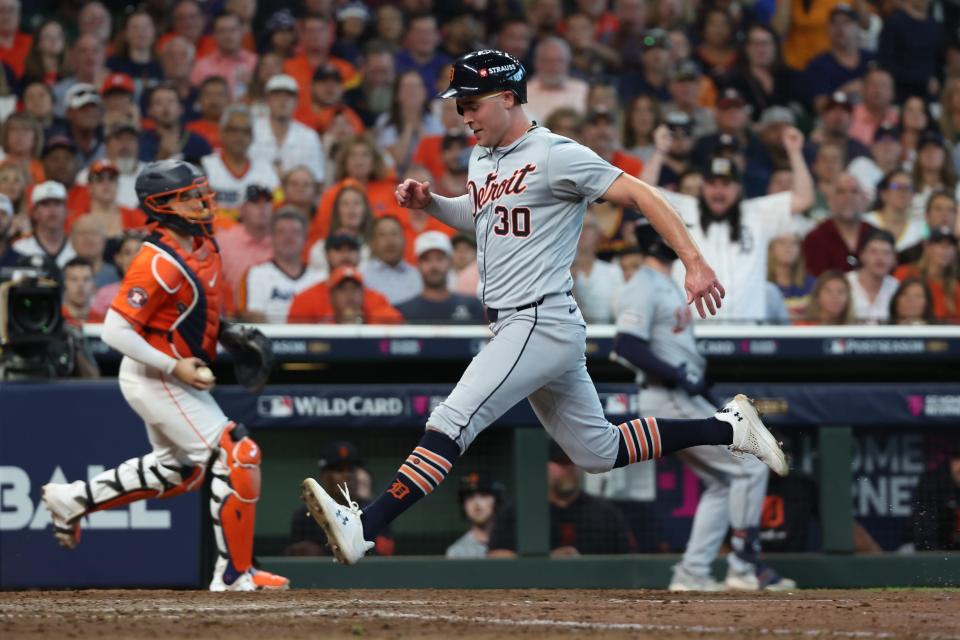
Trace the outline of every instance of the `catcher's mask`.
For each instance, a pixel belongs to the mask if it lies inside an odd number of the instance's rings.
[[[148,218],[161,226],[170,228],[191,236],[212,235],[216,208],[215,195],[210,188],[207,178],[199,169],[184,161],[167,160],[149,164],[137,178],[136,189],[141,206]]]

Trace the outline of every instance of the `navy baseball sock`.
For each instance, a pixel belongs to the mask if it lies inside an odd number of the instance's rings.
[[[712,418],[687,420],[648,417],[637,419],[618,425],[620,435],[618,455],[614,467],[619,468],[636,462],[658,458],[692,446],[707,445],[728,445],[732,443],[733,432],[731,424]]]
[[[389,488],[364,510],[361,519],[363,526],[364,539],[370,541],[375,540],[377,534],[393,520],[437,487],[451,470],[453,464],[460,455],[459,446],[446,435],[434,430],[427,430],[417,446],[400,467]]]

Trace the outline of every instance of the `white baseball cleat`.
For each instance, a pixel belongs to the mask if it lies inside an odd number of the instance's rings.
[[[312,478],[306,478],[302,483],[301,499],[305,502],[310,514],[322,528],[326,534],[329,545],[336,559],[340,562],[348,565],[357,563],[374,544],[365,540],[360,516],[362,513],[357,502],[351,500],[349,492],[345,485],[340,488],[349,506],[339,504]]]
[[[724,585],[718,582],[708,575],[702,576],[691,572],[684,568],[682,564],[678,564],[673,567],[673,576],[668,588],[671,592],[686,592],[690,591],[713,592],[724,591]]]
[[[780,476],[787,476],[789,469],[784,454],[779,444],[762,422],[750,399],[742,394],[738,394],[715,414],[715,418],[731,424],[733,429],[733,442],[728,448],[732,451],[752,454],[767,465]]]
[[[213,592],[245,592],[256,591],[257,587],[251,574],[249,570],[241,574],[229,584],[225,582],[224,577],[227,567],[227,560],[220,556],[218,556],[214,571],[213,577],[209,586],[209,590]]]
[[[739,591],[756,591],[760,590],[760,583],[752,565],[745,571],[736,571],[733,567],[729,567],[724,583],[727,589]]]
[[[41,495],[43,503],[50,513],[55,537],[61,546],[68,549],[73,549],[79,544],[80,534],[80,519],[83,514],[83,507],[76,499],[76,495],[83,495],[83,481],[78,480],[70,484],[50,483],[43,486]]]

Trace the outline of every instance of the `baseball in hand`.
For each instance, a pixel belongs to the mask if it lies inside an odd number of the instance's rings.
[[[214,382],[214,375],[212,371],[209,367],[201,366],[196,369],[196,375],[199,380],[205,383]]]

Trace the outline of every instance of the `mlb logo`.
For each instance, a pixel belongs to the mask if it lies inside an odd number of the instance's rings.
[[[605,408],[605,413],[616,415],[624,415],[628,413],[629,401],[627,394],[612,394],[606,397]]]
[[[488,73],[487,69],[480,69],[479,71],[479,75],[482,79],[483,78],[487,77]]]
[[[258,399],[258,412],[260,416],[272,418],[286,418],[294,416],[294,404],[291,396],[263,396]]]

